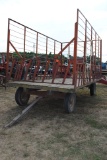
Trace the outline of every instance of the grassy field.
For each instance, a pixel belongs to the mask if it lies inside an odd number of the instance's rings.
[[[18,124],[10,128],[4,129],[3,126],[10,122],[16,115],[23,110],[16,104],[14,97],[15,91],[16,89],[12,88],[7,88],[6,92],[4,88],[0,88],[0,160],[61,160],[107,160],[107,85],[97,84],[96,96],[91,97],[87,88],[81,89],[77,92],[77,98],[76,105],[77,109],[76,113],[72,114],[66,114],[63,107],[63,99],[53,98],[47,98],[42,100],[36,105],[34,107],[26,117],[21,120]],[[33,96],[30,98],[32,99],[35,97]]]

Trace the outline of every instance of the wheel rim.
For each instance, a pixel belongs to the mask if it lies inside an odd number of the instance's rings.
[[[28,93],[27,95],[24,91],[21,95],[21,98],[22,102],[26,102],[28,98]]]
[[[76,94],[74,93],[68,93],[65,95],[64,104],[65,110],[67,113],[71,113],[75,111],[76,98]]]

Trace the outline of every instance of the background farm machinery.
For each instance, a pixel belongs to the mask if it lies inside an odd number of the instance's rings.
[[[1,86],[5,86],[6,80],[6,58],[4,57],[6,57],[4,53],[1,53],[0,64],[0,84]]]

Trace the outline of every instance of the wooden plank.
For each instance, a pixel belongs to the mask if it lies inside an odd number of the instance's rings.
[[[52,82],[52,78],[45,79],[44,81],[45,83],[42,82],[42,79],[36,80],[34,82],[30,81],[16,81],[12,82],[14,81],[8,83],[8,86],[15,87],[21,87],[28,88],[39,89],[50,90],[54,91],[63,92],[67,93],[67,92],[71,93],[76,91],[76,90],[87,86],[91,84],[92,83],[97,83],[95,82],[99,81],[99,79],[95,79],[94,82],[92,78],[89,82],[87,79],[85,79],[86,83],[82,84],[80,82],[81,85],[78,84],[79,82],[79,79],[77,78],[77,85],[75,89],[73,84],[72,86],[72,80],[70,76],[70,78],[66,78],[65,82],[66,83],[62,84],[63,78],[57,78],[56,77],[55,82],[54,84],[50,83]],[[81,80],[82,82],[82,79]]]
[[[73,92],[74,90],[74,85],[67,85],[59,84],[45,83],[39,83],[33,82],[19,81],[13,81],[15,82],[10,82],[9,81],[8,86],[13,87],[22,87],[27,88],[40,89],[49,90],[63,92]]]
[[[10,127],[16,123],[28,113],[32,108],[42,97],[37,97],[36,100],[35,100],[29,105],[28,106],[28,107],[24,109],[21,113],[22,114],[18,114],[11,122],[4,126],[4,128]]]

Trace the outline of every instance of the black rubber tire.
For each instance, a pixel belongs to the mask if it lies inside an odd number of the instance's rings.
[[[24,106],[27,105],[28,102],[30,97],[30,93],[29,95],[28,93],[24,91],[23,87],[19,87],[16,91],[15,95],[15,99],[16,103],[20,106]]]
[[[94,84],[91,84],[89,88],[90,88],[90,95],[92,96],[96,94],[96,83],[92,83]]]
[[[76,94],[74,93],[68,93],[65,95],[64,102],[64,106],[65,110],[67,113],[71,113],[75,112],[76,108]]]

